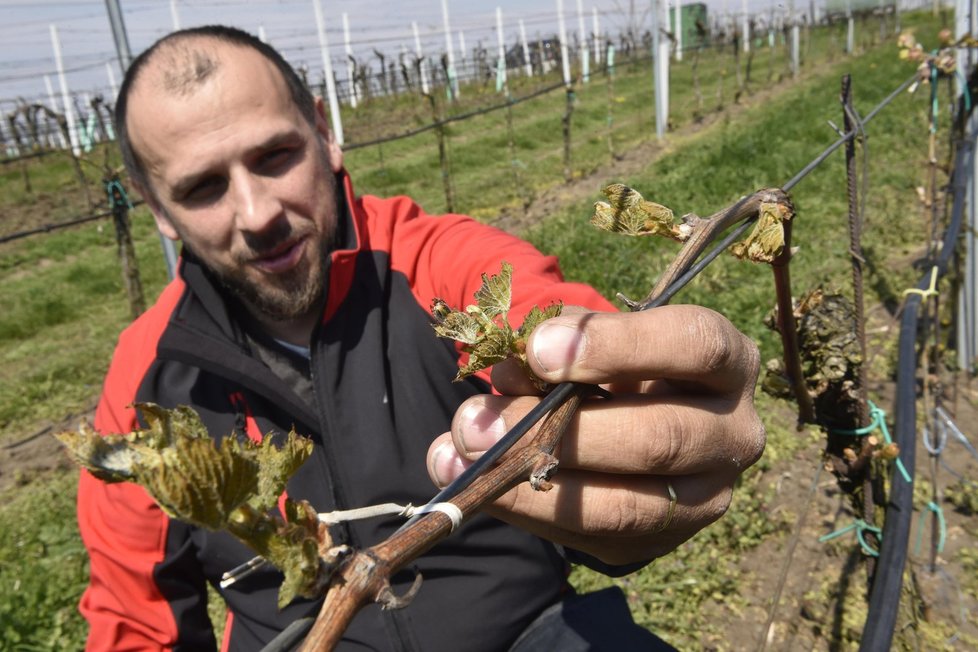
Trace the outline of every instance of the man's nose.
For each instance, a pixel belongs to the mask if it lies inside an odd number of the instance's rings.
[[[268,180],[259,176],[243,171],[232,179],[236,203],[236,216],[238,228],[243,231],[258,233],[265,231],[281,214],[281,204],[269,186]]]

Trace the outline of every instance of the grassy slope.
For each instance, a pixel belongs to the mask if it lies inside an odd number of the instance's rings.
[[[53,234],[3,248],[0,268],[5,310],[0,315],[0,442],[21,437],[45,419],[55,419],[87,407],[95,395],[116,335],[127,319],[110,227],[105,223]],[[833,137],[824,119],[838,120],[838,68],[733,122],[716,126],[626,182],[679,211],[709,212],[756,187],[782,183]],[[21,635],[43,649],[75,648],[84,628],[72,611],[79,585],[61,566],[83,564],[72,525],[50,531],[20,526],[34,513],[60,525],[73,523],[70,482],[47,478],[5,496],[0,512],[0,593],[0,621],[17,632],[0,632],[7,641]],[[698,606],[705,597],[731,595],[737,589],[724,560],[779,526],[763,516],[763,490],[749,474],[729,516],[672,557],[627,581],[638,617],[680,645],[696,642]],[[593,283],[607,293],[642,294],[667,254],[664,248],[602,236],[597,242],[586,225],[587,205],[564,209],[529,235],[542,248],[559,254],[570,277]],[[796,239],[804,248],[797,265],[798,286],[843,280],[844,190],[839,155],[822,172],[801,184],[795,196],[800,208]],[[503,111],[480,119],[476,135],[453,126],[452,154],[462,210],[484,215],[518,201],[506,148]],[[869,215],[889,221],[916,212],[911,193],[923,155],[918,138],[922,103],[905,97],[901,109],[884,113],[872,127],[871,153],[885,153],[889,164],[873,183],[887,182],[891,191],[874,194]],[[432,211],[444,205],[436,155],[430,146],[399,150],[401,143],[385,146],[383,167],[376,148],[351,153],[349,160],[362,192],[412,192]],[[771,337],[757,324],[772,300],[766,270],[722,261],[680,298],[719,308],[763,343],[767,354],[774,351]],[[513,110],[530,191],[561,177],[559,115],[528,103]],[[592,169],[608,158],[605,136],[607,97],[597,76],[575,111],[575,133],[596,133],[574,147],[576,173]],[[647,71],[621,69],[615,83],[617,146],[624,146],[648,131],[651,112],[639,93],[647,91]],[[857,105],[862,111],[910,73],[889,51],[873,53],[854,65]],[[135,212],[138,252],[148,296],[155,296],[164,281],[158,246],[145,211]],[[760,467],[771,465],[794,446],[788,423],[768,423],[773,442]],[[677,121],[691,120],[695,108],[690,91],[676,86]],[[700,66],[705,80],[711,78],[705,59]],[[764,69],[755,63],[755,79],[763,78]],[[459,169],[470,158],[474,172]]]

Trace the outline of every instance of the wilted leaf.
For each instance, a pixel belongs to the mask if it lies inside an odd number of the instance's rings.
[[[489,367],[507,358],[512,352],[513,332],[507,327],[488,330],[480,340],[475,344],[463,347],[469,354],[468,363],[460,368],[455,380],[460,380],[481,370]]]
[[[518,358],[532,379],[539,384],[526,365],[525,354],[526,341],[533,329],[544,320],[559,315],[562,308],[561,304],[553,304],[542,310],[537,307],[532,308],[521,326],[514,332],[507,320],[512,294],[512,265],[503,261],[501,273],[494,276],[482,275],[483,283],[475,295],[478,304],[467,306],[464,312],[451,309],[443,300],[435,298],[432,302],[432,314],[436,321],[434,328],[438,336],[457,340],[463,344],[462,350],[470,354],[468,362],[460,368],[455,380],[460,380],[510,357]]]
[[[256,456],[245,454],[235,439],[224,439],[218,449],[210,439],[176,438],[172,448],[164,449],[159,455],[143,455],[135,478],[170,516],[213,530],[218,530],[224,527],[232,511],[245,503],[257,490],[258,466]]]
[[[123,436],[115,435],[102,437],[84,425],[76,432],[64,432],[54,435],[65,447],[69,455],[75,463],[84,468],[103,481],[112,482],[121,482],[131,479],[134,474],[133,466],[139,454]]]
[[[276,505],[278,498],[284,491],[288,481],[312,454],[313,446],[311,439],[298,436],[293,429],[279,448],[274,445],[272,437],[265,437],[257,451],[258,474],[257,495],[250,501],[253,506],[262,511],[270,509]]]
[[[759,209],[760,215],[752,231],[746,239],[731,246],[731,253],[736,257],[754,262],[764,262],[769,263],[782,253],[785,244],[784,231],[784,222],[792,217],[790,209],[782,204],[775,202],[767,202],[761,204]]]
[[[538,306],[534,306],[524,319],[516,334],[518,340],[525,341],[536,327],[545,320],[561,315],[563,303],[559,302],[552,304],[541,310]]]
[[[645,200],[639,192],[623,184],[610,184],[603,189],[603,193],[608,197],[609,202],[596,202],[594,214],[591,219],[591,224],[603,230],[632,236],[647,235],[658,235],[674,238],[679,238],[679,232],[674,223],[674,212],[665,206]]]
[[[455,340],[470,345],[475,344],[481,339],[482,323],[471,315],[463,312],[451,312],[443,318],[441,323],[435,323],[434,328],[438,336]]]
[[[476,291],[475,296],[478,308],[490,320],[494,320],[498,316],[505,316],[509,311],[511,303],[512,267],[509,263],[503,262],[500,274],[492,276],[482,273],[482,286]]]
[[[320,560],[320,525],[314,509],[305,501],[285,500],[286,521],[277,516],[259,520],[257,512],[248,511],[250,521],[255,522],[240,528],[251,534],[254,544],[252,548],[279,569],[284,574],[284,580],[279,590],[278,605],[281,609],[298,595],[309,598],[316,597],[319,589],[327,578],[320,571],[326,571]]]
[[[313,597],[325,582],[328,571],[319,559],[320,546],[329,543],[325,525],[321,529],[314,511],[307,503],[285,502],[289,521],[281,519],[273,510],[289,479],[312,453],[312,442],[291,431],[277,448],[269,435],[260,443],[228,436],[215,443],[194,411],[185,407],[169,410],[150,404],[138,404],[138,408],[149,428],[124,435],[102,436],[88,428],[56,435],[76,462],[107,482],[131,481],[143,486],[165,512],[175,518],[213,530],[227,530],[280,569],[286,578],[278,596],[281,607],[298,595]]]
[[[149,425],[146,430],[138,431],[139,440],[154,448],[159,449],[172,444],[178,437],[209,439],[209,434],[194,410],[186,406],[178,406],[173,409],[167,409],[152,403],[141,403],[137,405],[143,420]]]

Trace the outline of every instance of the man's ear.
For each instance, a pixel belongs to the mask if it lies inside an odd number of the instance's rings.
[[[179,241],[180,237],[173,223],[162,208],[153,193],[143,188],[141,184],[134,183],[135,188],[143,198],[151,212],[157,225],[159,232],[169,239],[175,241]]]
[[[330,130],[324,102],[322,97],[318,96],[315,98],[316,120],[316,128],[318,133],[323,137],[331,169],[335,173],[341,172],[343,165],[343,153],[341,147],[336,141],[332,131]]]

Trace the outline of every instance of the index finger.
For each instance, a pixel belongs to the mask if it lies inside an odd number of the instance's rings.
[[[595,384],[663,379],[685,381],[719,394],[752,392],[759,365],[757,347],[720,314],[701,306],[662,306],[638,313],[595,313],[564,315],[543,322],[531,335],[528,345],[528,360],[535,373],[543,380],[553,383],[568,381]]]

